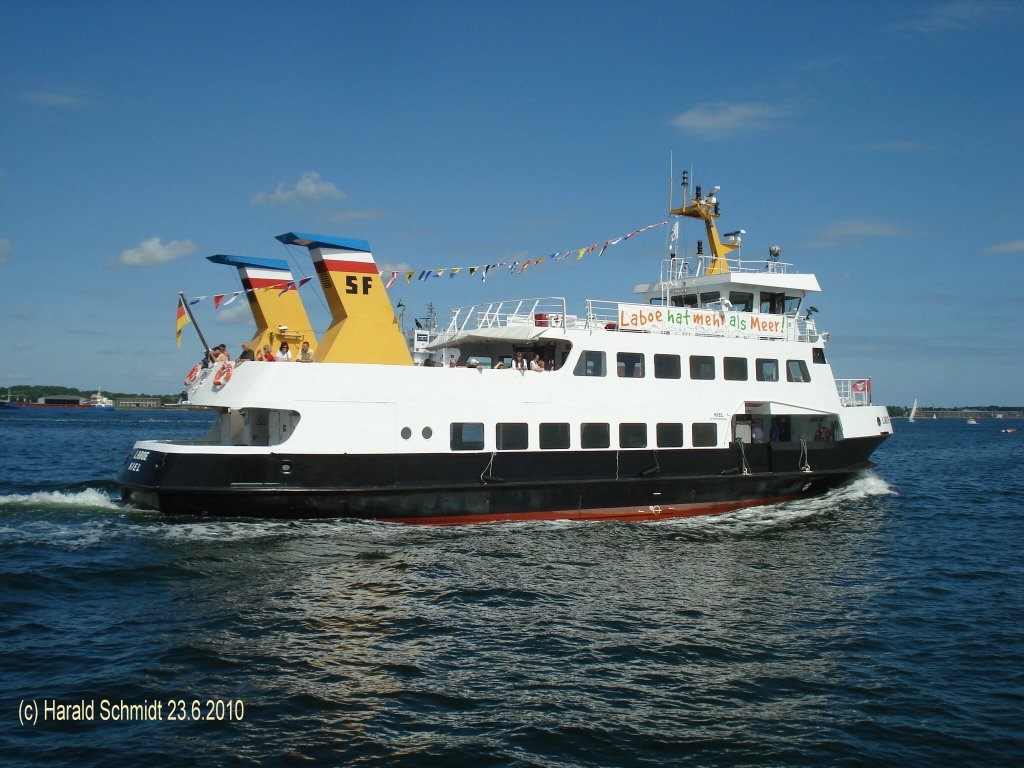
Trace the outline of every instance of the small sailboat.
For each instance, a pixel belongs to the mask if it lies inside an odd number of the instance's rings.
[[[910,414],[908,419],[909,423],[914,423],[918,407],[918,401],[915,397]]]

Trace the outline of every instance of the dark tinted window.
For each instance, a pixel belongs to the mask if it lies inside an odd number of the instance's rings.
[[[825,364],[826,362],[824,351],[822,348],[812,348],[812,362],[816,364]]]
[[[711,356],[705,356],[693,355],[689,357],[690,371],[690,378],[697,380],[713,380],[715,377],[715,359]]]
[[[619,425],[619,444],[620,448],[645,448],[647,445],[647,425],[644,423],[623,423]]]
[[[787,380],[791,382],[809,382],[810,378],[808,368],[804,360],[787,360]]]
[[[608,448],[610,445],[610,432],[608,423],[582,423],[580,430],[582,448]]]
[[[692,445],[696,447],[712,447],[717,445],[717,424],[711,423],[696,423],[692,425]]]
[[[574,369],[574,375],[581,376],[605,376],[605,353],[594,351],[583,351]]]
[[[683,425],[680,423],[659,423],[656,428],[657,440],[657,446],[666,448],[677,447],[682,447],[684,443],[684,436]]]
[[[660,378],[677,379],[681,378],[681,367],[679,355],[664,354],[654,354],[654,373],[656,378]]]
[[[732,306],[732,311],[753,312],[754,294],[750,292],[731,291],[729,294],[729,300]]]
[[[617,354],[617,373],[619,377],[634,378],[639,378],[645,376],[644,367],[644,355],[640,353],[621,352]]]
[[[570,432],[568,423],[541,423],[539,426],[539,440],[541,449],[568,449],[570,446]]]
[[[500,423],[496,425],[496,446],[498,450],[524,450],[528,448],[528,426],[524,423]]]
[[[748,379],[747,358],[729,357],[724,357],[723,362],[723,372],[726,380],[741,381],[745,381]]]
[[[778,361],[774,359],[756,359],[756,377],[757,381],[769,381],[773,382],[779,380],[779,370]]]
[[[450,445],[452,450],[482,450],[484,446],[484,428],[482,423],[460,423],[451,423],[450,434]]]

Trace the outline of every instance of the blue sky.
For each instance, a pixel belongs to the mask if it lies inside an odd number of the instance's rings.
[[[382,266],[423,270],[533,258],[606,240],[666,218],[669,153],[704,186],[721,185],[722,230],[744,228],[744,258],[761,258],[774,243],[799,270],[816,273],[824,292],[814,299],[819,325],[834,335],[828,353],[837,376],[873,376],[876,402],[954,405],[1022,402],[1021,292],[1024,287],[1024,105],[1022,94],[1024,5],[1015,2],[857,3],[514,2],[89,3],[5,1],[0,11],[0,277],[6,288],[1,316],[11,338],[0,369],[0,386],[34,383],[157,393],[173,393],[201,350],[192,333],[179,351],[172,332],[177,290],[194,297],[236,290],[234,270],[205,261],[215,253],[290,259],[297,274],[313,273],[307,257],[273,240],[280,232],[301,231],[367,239]],[[520,275],[398,282],[390,293],[417,314],[494,299],[537,295],[630,300],[633,284],[656,278],[665,250],[665,230],[654,230],[582,261],[547,262]],[[216,313],[208,301],[196,309],[210,340],[235,347],[254,330],[242,303]],[[315,281],[303,288],[304,301],[320,330],[328,320]]]

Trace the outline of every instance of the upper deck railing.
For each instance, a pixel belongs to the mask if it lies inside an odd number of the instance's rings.
[[[667,259],[662,261],[661,276],[661,282],[670,282],[705,275],[711,260],[706,257],[698,257],[694,260],[687,256],[686,258]],[[749,274],[753,273],[768,274],[787,274],[793,266],[793,263],[774,261],[770,259],[746,259],[739,256],[733,258],[723,258],[718,260],[727,263],[729,272]]]
[[[870,377],[856,379],[835,379],[836,388],[840,398],[841,403],[845,406],[863,406],[872,404],[871,391],[871,381]]]
[[[565,299],[561,297],[534,298],[497,301],[452,309],[448,325],[438,336],[443,341],[450,340],[460,333],[515,327],[532,326],[550,329],[614,332],[646,332],[690,336],[705,336],[735,338],[757,338],[815,343],[822,340],[822,334],[817,330],[814,320],[791,313],[780,315],[758,313],[728,312],[720,308],[667,307],[656,305],[637,305],[605,300],[587,300],[584,314],[569,314]],[[665,322],[644,328],[625,324],[620,314],[625,307],[642,307],[653,312],[660,312],[666,321],[671,314],[702,315],[707,322],[681,325]]]

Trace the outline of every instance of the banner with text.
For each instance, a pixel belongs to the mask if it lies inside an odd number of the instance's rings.
[[[782,315],[710,310],[687,307],[672,307],[619,303],[618,308],[618,329],[657,331],[681,331],[686,330],[701,331],[730,330],[740,335],[777,338],[785,338],[787,318]]]

